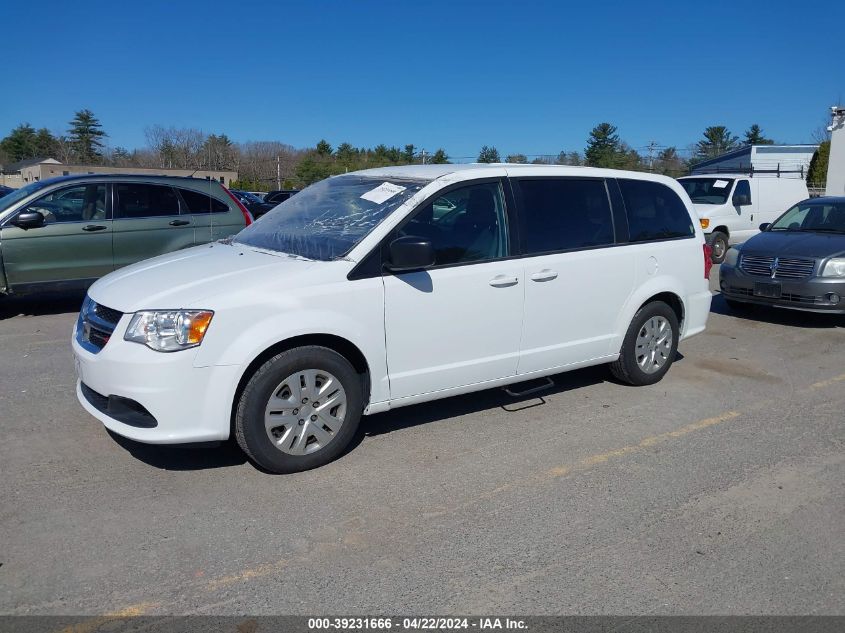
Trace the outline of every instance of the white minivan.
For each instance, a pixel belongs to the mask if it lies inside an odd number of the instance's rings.
[[[683,176],[679,181],[691,199],[708,243],[712,248],[713,263],[722,264],[730,244],[740,243],[757,234],[761,224],[774,222],[782,213],[798,202],[809,197],[807,186],[803,178],[787,175],[777,176],[773,174],[753,175],[736,173]]]
[[[709,250],[682,186],[672,179],[650,174],[564,166],[504,165],[423,165],[368,170],[329,178],[305,189],[230,239],[137,263],[106,276],[89,288],[72,341],[79,381],[77,393],[82,406],[115,433],[145,443],[192,443],[225,440],[232,435],[258,465],[272,472],[294,472],[324,464],[341,454],[355,435],[362,415],[458,394],[525,381],[584,366],[609,363],[617,379],[640,386],[659,381],[672,364],[679,340],[704,331],[710,308]]]

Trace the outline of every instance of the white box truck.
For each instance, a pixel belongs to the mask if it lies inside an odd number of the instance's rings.
[[[708,242],[712,248],[712,261],[717,264],[723,261],[730,244],[743,242],[759,232],[759,226],[764,223],[770,223],[796,203],[809,197],[805,180],[797,173],[784,172],[759,174],[753,173],[719,173],[694,175],[677,179],[690,197]]]

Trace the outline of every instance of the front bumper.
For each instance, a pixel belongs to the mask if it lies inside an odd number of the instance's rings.
[[[732,300],[753,304],[813,312],[837,314],[845,314],[845,279],[811,277],[799,280],[777,279],[747,274],[735,266],[722,264],[720,271],[720,290],[725,297]],[[781,292],[779,297],[766,297],[755,293],[755,286],[759,283],[780,285]],[[839,301],[831,301],[831,295],[838,295]]]
[[[74,334],[72,346],[78,377],[76,389],[78,400],[85,409],[113,432],[133,440],[154,444],[170,444],[204,442],[226,440],[230,433],[230,417],[241,368],[235,365],[225,366],[193,367],[193,361],[198,350],[194,349],[171,353],[162,353],[151,350],[140,344],[125,341],[121,338],[131,315],[124,315],[115,330],[115,336],[96,354],[81,347]]]

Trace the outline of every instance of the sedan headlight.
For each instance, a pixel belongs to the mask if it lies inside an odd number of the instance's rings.
[[[834,277],[845,278],[845,258],[839,257],[841,258],[832,258],[825,264],[821,277]]]
[[[202,341],[213,316],[213,311],[197,310],[158,310],[154,311],[141,311],[134,314],[127,329],[124,340],[143,344],[156,351],[169,352],[191,348],[199,345]]]
[[[736,266],[740,252],[740,251],[736,246],[729,248],[725,256],[723,263],[730,266]]]

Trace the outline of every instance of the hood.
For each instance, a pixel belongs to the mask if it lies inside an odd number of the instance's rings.
[[[776,256],[786,256],[824,258],[841,254],[845,249],[845,235],[840,234],[801,232],[775,231],[771,232],[767,231],[754,236],[745,242],[741,249],[743,253]]]
[[[700,218],[706,218],[712,215],[716,211],[724,208],[727,203],[719,204],[707,204],[693,203],[694,210]]]
[[[262,284],[263,278],[276,284],[285,277],[298,279],[302,272],[320,263],[295,258],[284,254],[259,251],[240,245],[214,243],[179,251],[139,262],[111,273],[97,281],[89,290],[89,295],[96,302],[125,313],[146,309],[209,308],[196,302],[222,292],[226,292],[251,284]]]

